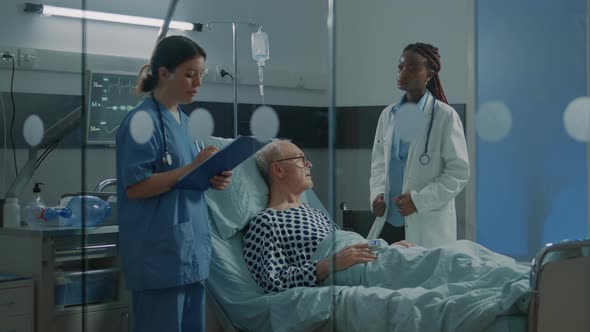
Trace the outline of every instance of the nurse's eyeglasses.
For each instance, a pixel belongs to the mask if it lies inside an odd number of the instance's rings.
[[[293,160],[297,161],[294,164],[299,167],[302,168],[311,168],[311,162],[304,156],[296,156],[298,157],[293,157],[276,160],[273,162],[281,162],[286,161]]]
[[[187,76],[193,77],[196,76],[201,80],[208,74],[208,68],[204,68],[198,71],[194,70],[191,70],[187,72]]]
[[[202,79],[208,74],[208,68],[204,68],[204,69],[198,72],[199,78]]]

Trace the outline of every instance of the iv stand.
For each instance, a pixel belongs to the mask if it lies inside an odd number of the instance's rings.
[[[213,21],[206,24],[207,28],[211,30],[214,24],[231,24],[232,28],[232,46],[233,68],[233,100],[234,138],[238,138],[238,114],[237,91],[237,41],[237,24],[244,24],[255,28],[257,25],[251,22],[238,22],[234,21],[230,22],[222,21]],[[164,22],[159,32],[156,44],[164,38],[166,37],[170,23],[178,2],[178,0],[171,0]]]
[[[238,138],[238,114],[237,91],[237,52],[237,24],[244,24],[255,28],[257,25],[251,22],[235,22],[214,21],[207,23],[207,27],[210,31],[214,24],[231,24],[232,28],[232,46],[233,68],[233,106],[234,128],[234,138]]]

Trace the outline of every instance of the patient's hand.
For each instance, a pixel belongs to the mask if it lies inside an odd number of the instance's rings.
[[[338,252],[335,256],[335,270],[338,271],[346,269],[354,265],[361,263],[367,263],[372,261],[378,257],[369,250],[368,243],[359,243],[347,247]]]
[[[213,189],[218,190],[224,190],[230,183],[230,179],[232,175],[232,171],[225,171],[218,175],[217,175],[210,179],[210,183],[211,183]]]
[[[389,246],[393,246],[397,245],[402,246],[408,248],[415,246],[417,245],[412,243],[411,243],[404,240],[390,244],[392,245]]]
[[[362,263],[367,263],[371,262],[377,258],[377,256],[369,250],[368,243],[359,243],[347,247],[338,252],[334,257],[335,261],[334,270],[339,271],[344,270],[354,265]],[[325,258],[317,263],[316,270],[316,277],[319,282],[326,278],[329,273],[330,267],[330,258]]]

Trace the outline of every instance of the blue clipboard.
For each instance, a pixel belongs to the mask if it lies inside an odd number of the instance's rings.
[[[266,144],[260,142],[253,137],[247,136],[240,136],[229,144],[225,146],[197,167],[179,179],[173,187],[175,189],[185,189],[205,191],[211,187],[210,180],[213,176],[217,175],[226,170],[232,170],[255,153]]]

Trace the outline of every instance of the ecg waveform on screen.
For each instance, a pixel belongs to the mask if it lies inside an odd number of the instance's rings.
[[[103,78],[103,82],[107,83],[103,90],[107,90],[102,92],[104,92],[111,96],[118,95],[123,95],[132,94],[135,86],[135,78],[124,78],[118,77],[116,78]]]

